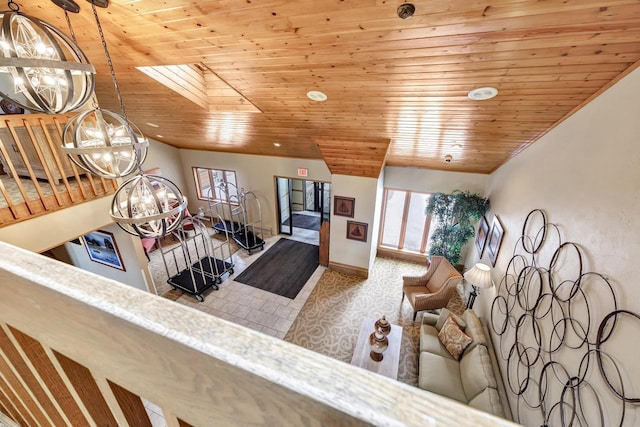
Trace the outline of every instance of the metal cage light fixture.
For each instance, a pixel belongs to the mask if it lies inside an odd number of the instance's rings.
[[[177,186],[168,179],[154,175],[147,175],[142,172],[142,166],[147,154],[149,142],[136,125],[128,119],[122,97],[96,7],[108,8],[108,0],[87,0],[91,5],[94,16],[121,110],[121,115],[98,107],[75,116],[66,125],[63,131],[63,148],[74,162],[89,173],[106,178],[119,178],[132,174],[137,170],[138,174],[122,183],[114,195],[111,205],[110,215],[120,228],[131,234],[143,237],[161,237],[177,229],[182,222],[187,205],[187,201]]]
[[[101,109],[96,105],[94,109],[74,116],[65,126],[63,132],[63,149],[75,164],[91,174],[104,178],[114,179],[132,174],[139,168],[146,158],[149,142],[136,125],[128,119],[112,62],[97,12],[96,7],[107,7],[109,2],[96,0],[88,0],[91,4],[100,37],[110,71],[115,90],[120,104],[121,115],[110,111]]]
[[[7,100],[28,110],[52,114],[58,114],[78,109],[92,97],[95,85],[95,70],[86,56],[74,41],[60,30],[45,21],[21,13],[19,5],[12,0],[8,1],[9,10],[0,12],[0,95]]]
[[[187,206],[187,201],[178,188],[173,182],[165,178],[155,175],[139,174],[122,184],[115,194],[111,205],[110,214],[113,220],[126,232],[143,237],[161,237],[177,229],[181,223]]]

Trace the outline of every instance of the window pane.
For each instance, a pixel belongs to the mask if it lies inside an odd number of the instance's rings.
[[[237,189],[236,179],[235,172],[233,171],[225,171],[225,178],[229,195],[229,199],[232,201],[237,201],[238,190]]]
[[[210,198],[216,200],[227,202],[228,200],[226,192],[221,185],[228,183],[232,185],[227,185],[232,201],[237,201],[237,191],[235,171],[228,171],[203,168],[194,168],[194,177],[196,182],[196,186],[198,190],[198,197],[203,200]]]
[[[210,184],[208,169],[200,168],[196,168],[196,172],[197,182],[196,182],[200,198],[206,198],[209,194],[209,190],[211,186],[211,182]]]
[[[392,190],[387,190],[386,208],[384,220],[384,229],[381,244],[384,246],[389,246],[394,248],[398,247],[402,222],[405,201],[406,191]]]
[[[411,193],[409,207],[404,244],[404,249],[409,251],[420,252],[424,232],[425,220],[426,217],[425,213],[426,201],[428,197],[426,194],[416,193]]]
[[[430,247],[431,241],[431,237],[438,224],[438,222],[436,218],[435,217],[431,217],[431,219],[429,229],[429,233],[427,239],[427,244],[425,250],[428,253]]]

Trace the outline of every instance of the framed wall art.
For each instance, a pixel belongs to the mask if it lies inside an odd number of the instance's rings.
[[[351,221],[347,221],[347,236],[346,234],[347,239],[355,240],[365,242],[367,241],[368,224],[366,223]]]
[[[355,198],[344,197],[340,196],[334,196],[334,215],[343,216],[353,218],[355,210]]]
[[[488,234],[489,230],[489,226],[486,219],[483,215],[479,223],[478,230],[476,236],[475,245],[477,249],[479,258],[482,258],[483,252],[485,247]]]
[[[495,267],[496,262],[502,240],[503,234],[503,229],[501,224],[497,215],[494,215],[490,233],[489,233],[487,245],[487,250],[492,266]]]
[[[113,234],[105,231],[97,230],[82,236],[82,239],[88,252],[89,257],[92,261],[106,265],[126,272],[126,270],[121,257]]]

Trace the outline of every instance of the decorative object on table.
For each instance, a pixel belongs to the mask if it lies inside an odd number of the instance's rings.
[[[370,356],[372,360],[378,362],[383,360],[383,353],[388,347],[388,339],[386,335],[379,329],[381,328],[376,328],[374,332],[369,336],[369,343],[371,347]]]
[[[380,330],[386,337],[391,331],[391,326],[390,321],[389,323],[384,314],[381,318],[376,321],[374,326],[376,330]]]
[[[92,261],[125,271],[126,270],[121,257],[113,234],[102,230],[97,230],[82,236],[82,239],[88,252],[89,257]]]
[[[355,198],[344,197],[340,196],[334,196],[334,215],[348,217],[353,218],[355,210]]]
[[[466,308],[471,310],[479,291],[479,288],[491,288],[494,284],[491,275],[491,270],[488,265],[481,263],[477,263],[463,275],[465,280],[472,285],[472,290],[469,296]]]
[[[489,230],[489,226],[487,221],[484,215],[483,215],[480,221],[476,235],[475,244],[476,248],[478,252],[478,258],[482,258]]]
[[[1,12],[2,24],[0,32],[0,67],[7,72],[0,73],[0,96],[25,109],[50,114],[58,114],[75,110],[83,106],[93,95],[95,84],[95,70],[76,42],[56,27],[37,18],[20,13],[20,7],[15,1],[9,0],[8,10]],[[65,8],[65,15],[67,10],[74,11],[70,8]]]
[[[347,229],[346,238],[348,239],[366,242],[367,240],[368,224],[366,223],[351,221],[347,221]]]
[[[454,190],[451,194],[435,193],[428,198],[425,213],[434,217],[437,222],[430,241],[429,255],[435,255],[444,256],[454,265],[459,262],[462,248],[475,233],[474,223],[482,218],[490,206],[489,200],[467,191]]]
[[[502,240],[503,234],[503,229],[499,219],[497,215],[494,215],[493,221],[487,244],[487,250],[492,267],[495,267],[496,262],[497,258],[500,248]]]

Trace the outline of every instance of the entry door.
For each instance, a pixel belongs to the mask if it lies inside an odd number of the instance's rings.
[[[318,189],[316,200],[318,203],[318,209],[321,213],[321,224],[319,236],[319,263],[325,266],[329,266],[329,245],[330,223],[330,211],[331,189],[331,184],[327,183],[317,183],[317,191]]]
[[[292,235],[292,184],[291,179],[286,178],[276,177],[277,200],[278,208],[278,229],[279,234]]]

